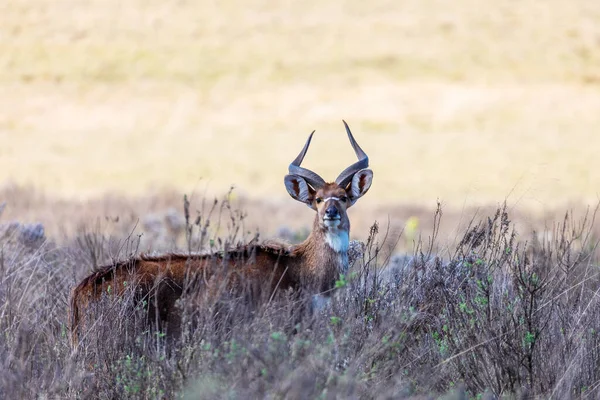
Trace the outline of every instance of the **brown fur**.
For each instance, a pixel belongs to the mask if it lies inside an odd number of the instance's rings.
[[[88,308],[92,302],[99,301],[103,295],[122,296],[128,287],[135,288],[135,298],[148,300],[148,319],[153,318],[157,313],[161,324],[168,325],[170,330],[177,329],[177,313],[176,302],[181,296],[185,287],[195,280],[202,279],[206,285],[208,292],[216,296],[221,287],[218,283],[222,281],[220,272],[226,273],[227,289],[232,291],[250,287],[254,299],[269,297],[276,291],[291,289],[295,291],[304,288],[316,293],[326,292],[332,288],[339,273],[338,257],[319,237],[322,232],[313,232],[305,242],[295,246],[271,243],[267,245],[246,246],[223,253],[200,255],[172,254],[148,257],[144,255],[100,268],[82,280],[73,290],[71,298],[71,330],[73,345],[77,345],[81,333],[86,326],[85,316]],[[157,310],[152,304],[158,304]]]
[[[209,298],[219,295],[223,289],[239,294],[241,289],[249,289],[250,299],[251,304],[265,298],[270,298],[278,290],[306,290],[313,294],[330,294],[340,273],[345,273],[348,266],[348,252],[350,223],[346,210],[369,190],[373,173],[367,169],[368,159],[354,140],[344,121],[348,135],[359,161],[346,169],[334,183],[327,183],[316,174],[300,166],[312,138],[311,134],[303,150],[290,166],[290,173],[284,177],[284,184],[290,196],[316,211],[312,234],[302,243],[293,247],[280,244],[249,245],[223,253],[207,255],[179,255],[173,254],[157,257],[139,257],[101,268],[84,279],[73,291],[71,301],[71,328],[73,344],[77,344],[80,332],[85,325],[85,317],[91,303],[99,301],[105,293],[122,297],[128,287],[134,289],[134,300],[148,300],[148,318],[155,316],[160,324],[177,324],[176,302],[187,288],[197,289],[192,284],[204,284],[201,294]],[[352,181],[358,177],[358,182]]]

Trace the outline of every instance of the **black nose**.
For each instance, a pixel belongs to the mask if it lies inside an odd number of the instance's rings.
[[[325,213],[327,218],[336,218],[339,216],[337,208],[333,206],[329,206],[326,210],[326,212]]]

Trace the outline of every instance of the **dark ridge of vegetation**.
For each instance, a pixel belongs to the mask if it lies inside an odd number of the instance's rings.
[[[310,304],[310,295],[276,297],[259,309],[249,307],[238,294],[225,294],[219,299],[207,299],[192,291],[182,298],[183,329],[178,337],[146,325],[141,304],[134,305],[131,296],[115,299],[109,292],[94,310],[96,319],[74,352],[69,343],[68,301],[71,288],[96,266],[138,253],[138,236],[128,235],[107,237],[100,232],[85,231],[60,248],[44,235],[44,226],[6,223],[0,229],[0,398],[131,398],[135,399],[294,398],[446,398],[597,398],[600,391],[600,330],[598,238],[594,236],[596,209],[581,220],[573,221],[569,214],[552,228],[523,237],[513,231],[507,209],[501,208],[484,220],[472,222],[456,246],[449,248],[433,236],[417,244],[412,255],[398,255],[393,252],[395,239],[373,224],[368,240],[347,276],[340,276],[330,305],[310,313],[302,304]],[[223,248],[230,244],[255,238],[243,228],[243,215],[226,203],[207,206],[205,215],[194,215],[185,207],[186,251]],[[211,219],[217,224],[222,220],[229,233],[221,239],[208,233]],[[437,227],[442,216],[439,208],[434,217]]]

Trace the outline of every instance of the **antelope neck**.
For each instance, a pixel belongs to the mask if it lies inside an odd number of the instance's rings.
[[[337,265],[337,273],[345,274],[349,267],[348,253],[349,243],[349,230],[329,228],[325,234],[325,240],[326,244],[336,255],[334,258]]]
[[[328,228],[325,233],[325,239],[326,243],[334,252],[339,253],[345,253],[348,251],[349,243],[349,233],[347,230],[335,228]]]

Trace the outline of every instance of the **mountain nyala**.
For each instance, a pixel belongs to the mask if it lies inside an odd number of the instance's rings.
[[[296,245],[272,243],[251,244],[209,254],[167,254],[160,256],[140,256],[101,267],[82,280],[73,290],[71,300],[71,324],[72,340],[75,346],[94,321],[89,311],[92,304],[98,304],[103,296],[123,296],[130,289],[138,301],[145,300],[148,321],[156,321],[168,328],[170,321],[176,321],[181,309],[176,302],[188,287],[202,287],[206,293],[224,289],[233,292],[241,287],[250,288],[252,293],[261,295],[248,297],[248,301],[264,298],[270,299],[275,292],[289,290],[306,292],[326,298],[331,293],[337,279],[349,269],[348,253],[350,225],[347,210],[368,191],[372,183],[373,173],[368,167],[368,157],[355,140],[346,122],[344,122],[347,135],[357,157],[358,161],[343,170],[334,182],[327,182],[316,173],[301,166],[311,142],[314,132],[309,137],[300,153],[290,164],[288,173],[284,178],[284,185],[290,196],[315,211],[312,231],[305,241]],[[188,285],[193,280],[200,281],[202,285]]]

